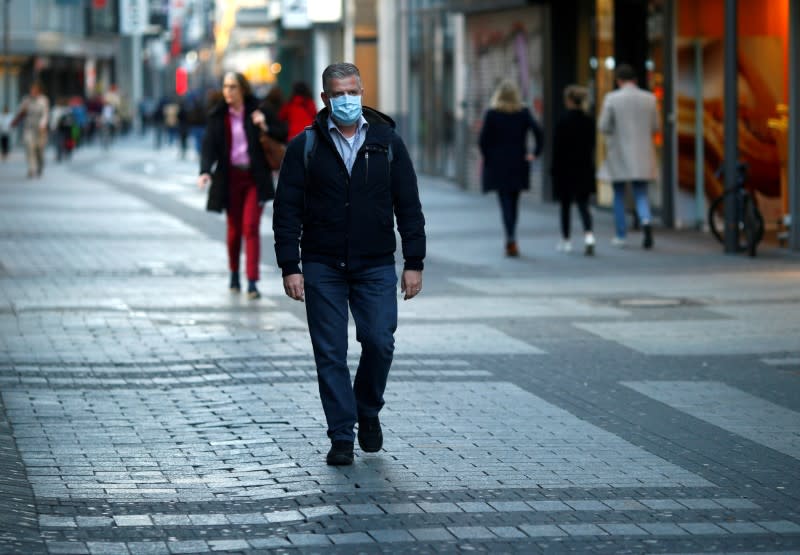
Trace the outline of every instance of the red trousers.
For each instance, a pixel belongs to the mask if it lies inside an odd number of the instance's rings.
[[[249,171],[230,167],[229,173],[227,219],[227,242],[230,272],[239,272],[242,237],[244,237],[246,254],[246,272],[248,280],[259,280],[260,240],[259,236],[260,222],[263,208],[258,204],[257,187]]]

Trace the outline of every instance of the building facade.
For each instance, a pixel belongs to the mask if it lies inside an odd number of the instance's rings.
[[[750,165],[749,183],[766,218],[768,237],[800,250],[800,233],[787,224],[800,218],[797,133],[798,23],[800,0],[557,0],[406,0],[382,5],[378,16],[395,22],[396,35],[408,46],[405,56],[397,55],[390,43],[379,63],[393,68],[389,76],[402,91],[388,105],[402,125],[421,171],[449,178],[466,189],[479,190],[480,160],[476,144],[482,116],[495,86],[504,77],[517,81],[527,105],[544,126],[548,145],[552,143],[552,126],[563,111],[562,90],[574,82],[591,90],[591,113],[597,116],[605,94],[614,89],[613,71],[617,64],[628,63],[636,69],[640,86],[653,91],[659,102],[663,130],[654,137],[661,168],[649,194],[656,213],[666,227],[697,227],[704,224],[707,204],[723,191],[724,183],[716,174],[724,151],[723,106],[724,88],[724,16],[733,11],[738,16],[736,56],[738,63],[738,148],[740,158]],[[544,202],[552,197],[547,171],[550,155],[546,148],[544,158],[533,166],[533,195]],[[598,181],[598,204],[611,204],[610,183]],[[602,137],[598,136],[598,166],[602,163],[604,148]]]
[[[8,34],[7,47],[0,56],[0,68],[4,83],[0,91],[0,105],[15,106],[28,89],[34,79],[41,81],[47,94],[52,98],[81,95],[98,85],[108,85],[115,80],[115,57],[118,51],[117,18],[118,8],[115,0],[107,0],[102,7],[95,7],[87,0],[3,0],[2,27]]]

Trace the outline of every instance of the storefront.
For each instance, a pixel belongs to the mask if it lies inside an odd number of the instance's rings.
[[[703,227],[708,203],[723,193],[724,184],[719,172],[724,157],[725,27],[726,3],[731,10],[734,3],[721,0],[596,0],[591,65],[597,107],[601,106],[604,95],[613,89],[613,69],[617,63],[630,63],[640,71],[640,85],[654,92],[659,100],[664,132],[654,137],[662,171],[651,190],[651,200],[665,225],[677,227]],[[738,21],[736,63],[738,70],[738,157],[748,165],[748,187],[755,195],[765,219],[768,241],[788,244],[791,238],[789,223],[793,210],[792,195],[797,196],[797,179],[791,179],[790,132],[791,55],[797,56],[797,47],[790,44],[790,2],[796,19],[798,0],[736,0],[735,8]],[[599,204],[610,203],[610,186],[600,181]],[[604,148],[600,140],[597,159],[602,160]]]

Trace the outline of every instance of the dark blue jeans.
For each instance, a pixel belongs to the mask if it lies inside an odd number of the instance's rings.
[[[393,264],[354,271],[342,270],[320,263],[303,263],[306,312],[317,370],[320,395],[328,426],[327,434],[331,440],[354,440],[354,426],[359,417],[377,416],[384,404],[383,396],[394,352],[394,335],[397,325],[397,278]],[[362,348],[359,364],[352,385],[347,361],[348,339],[348,306],[356,326],[356,337]]]
[[[520,191],[498,191],[498,196],[505,233],[506,239],[508,242],[516,240],[516,229],[518,216],[519,206]]]

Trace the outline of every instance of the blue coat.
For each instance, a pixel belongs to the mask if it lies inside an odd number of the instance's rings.
[[[530,189],[530,162],[526,161],[528,131],[533,132],[535,139],[535,148],[534,155],[538,157],[541,153],[543,146],[543,135],[540,127],[526,107],[517,112],[503,112],[490,109],[485,116],[479,139],[479,145],[483,160],[482,185],[483,191],[515,192]]]

